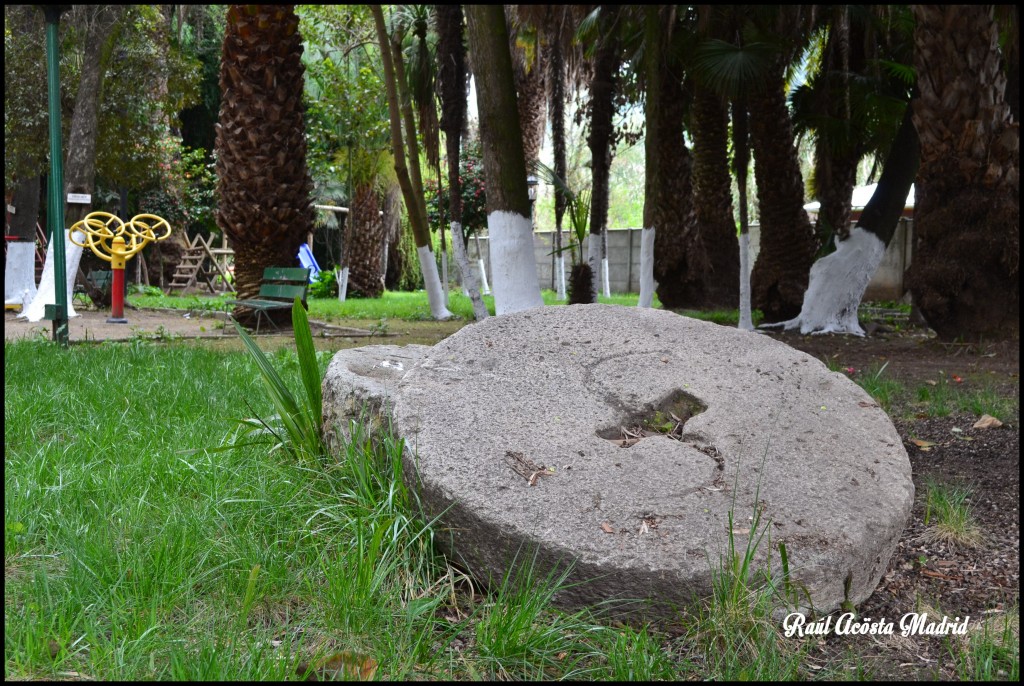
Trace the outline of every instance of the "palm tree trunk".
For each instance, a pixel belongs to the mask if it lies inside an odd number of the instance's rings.
[[[614,135],[613,117],[615,110],[616,75],[621,61],[617,22],[621,7],[614,5],[602,5],[600,14],[601,36],[594,60],[593,77],[590,85],[591,97],[591,114],[590,131],[587,142],[591,153],[592,183],[590,233],[588,244],[588,259],[592,272],[593,282],[592,292],[594,303],[597,299],[603,242],[603,235],[607,228],[610,170],[613,153],[612,147]]]
[[[498,315],[543,305],[539,287],[534,254],[534,241],[527,188],[525,163],[504,11],[500,5],[466,6],[469,43],[476,78],[480,131],[487,191],[488,218],[495,310]]]
[[[449,178],[449,201],[453,248],[464,285],[471,299],[475,320],[480,321],[489,315],[481,296],[478,278],[470,266],[462,230],[462,216],[461,183],[459,174],[461,133],[464,126],[467,106],[465,50],[463,43],[462,11],[458,5],[438,5],[435,9],[437,15],[438,33],[438,80],[442,111],[440,127],[445,132]]]
[[[700,255],[700,260],[691,257],[691,261],[704,265],[702,272],[689,277],[693,287],[690,306],[698,308],[732,307],[738,296],[739,265],[736,244],[736,231],[732,208],[731,183],[728,161],[728,115],[721,98],[705,88],[697,88],[694,99],[694,112],[693,181],[697,231],[693,235],[687,252],[692,256]]]
[[[239,299],[257,298],[265,267],[296,266],[298,249],[312,229],[315,211],[311,199],[313,185],[306,164],[305,116],[302,100],[304,72],[302,38],[298,31],[299,20],[292,5],[231,5],[228,10],[220,74],[222,97],[216,137],[218,189],[217,224],[231,240],[235,253],[235,286]],[[251,322],[251,310],[238,305],[233,314],[242,321]],[[290,312],[280,311],[282,321],[290,321]]]
[[[560,11],[559,15],[550,20],[551,33],[549,41],[551,48],[550,70],[551,98],[550,114],[551,121],[554,170],[558,178],[565,180],[567,176],[567,159],[565,137],[565,70],[562,25],[565,15],[564,11]],[[556,286],[558,299],[565,299],[566,293],[562,239],[562,226],[567,204],[565,189],[556,183],[554,190],[555,220],[556,219],[554,242],[556,254]]]
[[[808,275],[816,250],[812,228],[804,208],[804,188],[783,86],[784,60],[777,57],[769,71],[765,92],[751,97],[749,104],[751,138],[755,161],[755,174],[760,212],[760,253],[751,278],[753,304],[762,310],[767,322],[775,322],[792,318],[798,314],[808,282]]]
[[[417,248],[417,253],[432,315],[436,319],[446,319],[452,316],[444,301],[436,264],[431,247],[421,183],[413,185],[419,180],[418,159],[414,149],[417,144],[414,124],[410,126],[411,106],[406,121],[406,133],[410,157],[418,162],[412,176],[406,164],[406,143],[403,139],[402,128],[402,115],[399,109],[398,87],[396,83],[396,64],[393,60],[392,45],[387,33],[380,5],[371,5],[370,9],[373,16],[380,49],[389,109],[389,122],[396,173],[406,204]]]
[[[671,71],[662,67],[658,71],[660,105],[647,126],[657,126],[657,138],[649,159],[659,172],[647,175],[649,200],[645,198],[645,227],[655,227],[653,242],[653,276],[658,281],[657,294],[664,308],[682,308],[692,301],[691,282],[704,272],[705,266],[699,261],[701,254],[689,252],[696,229],[696,218],[693,202],[693,160],[683,138],[683,124],[686,106],[686,94],[678,77],[673,77]],[[651,215],[646,214],[647,203],[651,203]]]
[[[383,250],[386,243],[377,194],[371,185],[356,186],[349,215],[352,226],[351,238],[348,244],[349,294],[369,298],[378,298],[383,293],[386,264],[382,264]]]
[[[1010,114],[997,46],[999,34],[991,6],[915,6],[915,65],[921,95],[912,112],[921,142],[921,162],[915,197],[915,248],[908,281],[914,300],[930,326],[944,339],[1019,336],[1019,127]]]
[[[799,316],[791,320],[773,325],[788,330],[799,329],[801,333],[845,333],[864,336],[858,320],[858,308],[867,286],[881,261],[905,207],[906,199],[918,168],[920,148],[917,135],[911,119],[912,106],[908,105],[903,121],[887,157],[875,192],[864,209],[858,223],[845,240],[838,241],[834,252],[816,261],[810,271],[808,287]]]
[[[739,233],[739,313],[738,329],[752,331],[754,327],[752,322],[750,276],[751,276],[747,187],[750,156],[749,149],[748,114],[746,101],[742,98],[737,98],[732,101],[733,139],[733,166],[737,181],[738,197]]]

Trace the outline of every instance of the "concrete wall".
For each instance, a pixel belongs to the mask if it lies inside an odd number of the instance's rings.
[[[864,300],[899,300],[905,295],[904,272],[910,263],[913,228],[912,220],[901,219],[881,263],[866,292]],[[609,282],[612,293],[639,293],[640,228],[613,229],[608,232]],[[534,249],[539,284],[542,289],[555,289],[552,252],[555,232],[536,232],[534,243]],[[760,246],[759,225],[753,224],[751,228],[752,265],[756,260]],[[489,279],[491,271],[487,237],[481,235],[479,242]],[[477,263],[476,241],[470,238],[468,251],[472,265]],[[566,280],[571,267],[571,256],[568,250],[563,253],[565,257]],[[568,245],[569,232],[563,230],[562,245]],[[582,254],[586,257],[589,236],[584,242]]]

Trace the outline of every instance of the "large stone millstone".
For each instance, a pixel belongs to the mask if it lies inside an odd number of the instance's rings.
[[[437,539],[442,548],[484,582],[502,578],[515,558],[535,558],[540,575],[570,565],[569,582],[585,582],[562,591],[555,600],[568,608],[637,598],[651,601],[642,613],[656,617],[711,593],[711,579],[728,550],[730,509],[736,550],[743,554],[757,506],[770,532],[758,547],[754,568],[769,564],[776,579],[782,578],[777,545],[786,542],[792,586],[809,594],[815,612],[830,613],[846,599],[856,604],[873,593],[910,514],[914,492],[909,461],[891,421],[861,388],[811,357],[766,336],[690,319],[667,311],[600,305],[540,308],[492,318],[467,327],[429,349],[400,380],[393,408],[395,430],[406,440],[405,475],[431,518],[440,516]],[[674,415],[686,423],[674,432],[684,440],[656,434],[623,442],[620,428],[641,426],[657,409],[656,424]]]

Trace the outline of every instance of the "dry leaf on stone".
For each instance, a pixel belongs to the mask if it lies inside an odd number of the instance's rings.
[[[611,534],[615,533],[614,528],[607,522],[603,522],[601,525],[602,530],[606,533]]]
[[[1000,420],[988,414],[984,414],[973,426],[973,428],[979,429],[1000,428],[1003,424]]]
[[[867,408],[872,407],[878,407],[880,406],[876,403],[864,401],[861,401],[857,403],[861,407]]]

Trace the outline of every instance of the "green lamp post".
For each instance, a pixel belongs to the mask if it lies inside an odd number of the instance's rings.
[[[53,338],[63,347],[68,347],[69,341],[66,261],[64,233],[64,204],[63,199],[64,187],[62,163],[63,159],[61,125],[58,32],[60,16],[63,12],[70,10],[71,6],[46,5],[41,7],[46,20],[46,49],[48,84],[48,100],[50,144],[50,169],[48,187],[48,234],[54,250],[55,305],[47,304],[45,317],[53,321]]]

